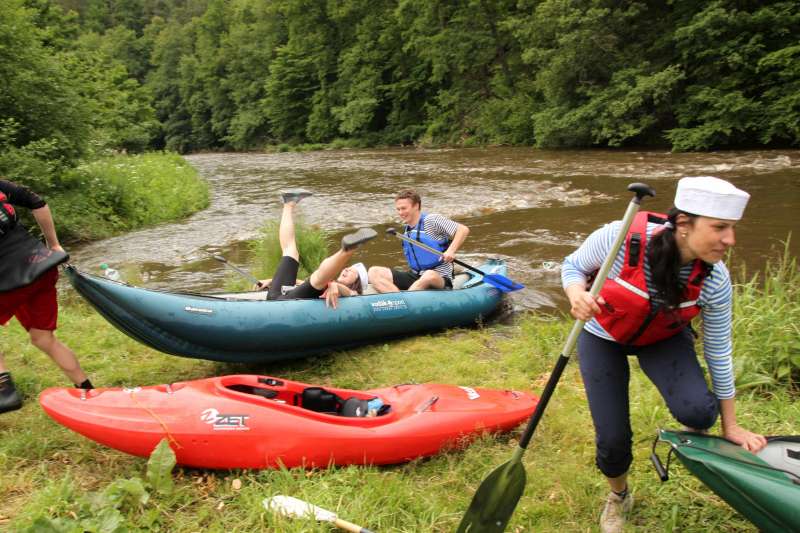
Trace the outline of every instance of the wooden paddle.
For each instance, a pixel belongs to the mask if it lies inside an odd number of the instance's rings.
[[[292,518],[311,518],[320,521],[329,522],[342,529],[355,533],[372,533],[370,530],[341,519],[334,513],[293,497],[281,495],[277,495],[263,500],[263,504],[266,509],[273,511]]]
[[[524,285],[517,283],[510,279],[500,274],[488,274],[459,260],[454,259],[454,263],[482,275],[486,283],[498,289],[502,292],[513,292],[524,288]],[[418,247],[440,256],[442,252],[424,244],[416,240],[410,238],[403,234],[399,233],[393,228],[387,228],[386,233],[397,237]]]
[[[475,494],[469,507],[462,518],[456,533],[500,533],[504,531],[524,490],[526,479],[526,473],[521,460],[568,361],[585,321],[576,320],[547,383],[537,406],[510,460],[497,468],[482,482]],[[591,296],[596,297],[607,277],[616,256],[625,239],[643,198],[647,196],[655,196],[654,190],[641,182],[629,185],[628,190],[634,192],[635,196],[628,205],[618,236],[599,270],[590,290]]]
[[[222,263],[235,271],[241,275],[245,278],[254,283],[257,287],[262,288],[262,283],[250,273],[234,265],[229,262],[223,257],[215,254],[211,254],[212,258]]]

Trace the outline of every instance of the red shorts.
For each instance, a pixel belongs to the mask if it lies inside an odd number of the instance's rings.
[[[29,285],[6,292],[0,293],[0,325],[5,325],[14,315],[26,330],[35,329],[52,331],[56,329],[58,309],[57,301],[56,284],[58,277],[58,267],[53,267],[46,272]]]

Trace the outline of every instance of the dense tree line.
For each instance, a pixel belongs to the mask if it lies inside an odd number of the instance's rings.
[[[366,144],[448,143],[533,145],[543,147],[666,146],[676,150],[704,150],[717,148],[798,146],[800,135],[800,1],[717,1],[648,0],[620,2],[589,0],[8,0],[0,15],[0,75],[5,85],[0,96],[0,173],[15,161],[60,166],[100,150],[164,148],[185,152],[206,149],[251,149],[279,143],[327,143],[339,139]]]

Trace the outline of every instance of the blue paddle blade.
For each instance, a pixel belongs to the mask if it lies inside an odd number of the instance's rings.
[[[499,274],[486,274],[483,279],[487,283],[505,293],[511,292],[523,289],[525,286]]]

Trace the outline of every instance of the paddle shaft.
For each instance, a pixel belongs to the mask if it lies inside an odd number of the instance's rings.
[[[238,273],[250,281],[252,281],[256,286],[261,287],[262,283],[250,273],[243,270],[227,261],[224,257],[217,255],[211,255],[214,259],[224,264]]]
[[[395,235],[402,240],[411,243],[411,244],[437,255],[443,255],[442,252],[414,239],[412,239],[401,233],[394,232],[394,236]],[[463,267],[478,273],[485,277],[488,276],[484,272],[477,268],[469,265],[459,260],[455,259],[454,258],[453,263],[457,264]]]
[[[355,533],[374,533],[367,529],[337,517],[333,522],[336,526],[347,531]]]
[[[476,492],[457,529],[457,533],[503,533],[524,491],[526,479],[522,458],[567,363],[585,322],[577,319],[570,333],[560,356],[551,374],[534,412],[510,460],[497,468],[485,478]],[[614,260],[625,238],[643,197],[648,195],[654,196],[653,190],[644,184],[633,183],[627,189],[636,193],[636,197],[632,199],[626,211],[620,233],[608,255],[605,259],[589,292],[593,297],[598,294],[610,270]]]
[[[532,416],[519,442],[519,447],[521,452],[526,449],[534,433],[568,361],[586,321],[576,320],[573,326]],[[635,197],[630,201],[623,217],[620,231],[596,276],[589,292],[593,298],[598,295],[612,267],[617,254],[625,240],[634,218],[639,209],[643,197],[648,195],[654,196],[653,190],[643,184],[631,184],[628,189],[636,193]]]

